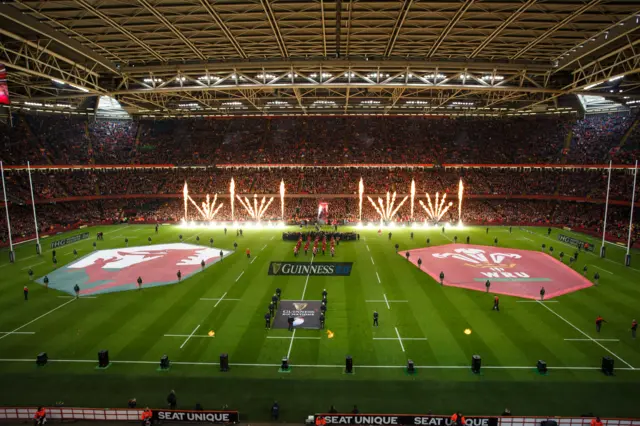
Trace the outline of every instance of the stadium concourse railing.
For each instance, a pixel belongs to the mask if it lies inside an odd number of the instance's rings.
[[[327,425],[335,424],[331,420],[336,419],[336,424],[389,425],[429,425],[446,426],[451,424],[449,416],[439,415],[367,414],[347,415],[335,414],[324,414],[309,417],[307,423],[313,423],[314,417],[323,416],[327,421]],[[82,421],[120,421],[127,422],[138,421],[143,410],[139,409],[81,408],[63,407],[45,407],[47,420],[63,422]],[[590,426],[593,417],[536,417],[492,416],[466,416],[468,426]],[[162,420],[172,423],[193,423],[226,424],[240,422],[240,414],[236,411],[207,411],[159,410],[151,409],[154,413],[154,419]],[[36,407],[0,407],[0,421],[9,420],[22,420],[27,421],[33,419],[37,409]],[[618,418],[600,418],[605,426],[640,426],[640,419]]]

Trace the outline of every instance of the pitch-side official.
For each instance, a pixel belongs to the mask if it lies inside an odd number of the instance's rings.
[[[287,318],[288,324],[288,331],[293,331],[294,320],[293,316],[289,315],[288,320]]]
[[[499,297],[496,295],[494,298],[494,302],[492,310],[500,311],[499,306]]]
[[[445,277],[445,275],[443,271],[442,270],[439,276],[440,280],[440,284],[443,285],[443,281]]]
[[[544,298],[546,291],[544,287],[545,286],[541,287],[539,294],[540,294],[540,300],[543,301],[544,299]]]
[[[596,332],[599,333],[600,333],[602,324],[603,322],[607,322],[607,321],[603,319],[600,315],[598,315],[595,322],[596,326]]]
[[[373,314],[373,326],[378,327],[378,315],[377,311],[374,311]]]
[[[264,317],[265,319],[265,329],[270,329],[271,321],[271,314],[268,312],[267,312]]]
[[[638,326],[638,322],[634,319],[633,319],[631,327],[631,332],[633,340],[634,339],[636,339],[636,335]]]
[[[274,315],[275,307],[273,302],[269,304],[268,309],[272,317]]]
[[[320,323],[321,330],[322,329],[324,329],[325,321],[325,316],[322,312],[319,317]]]
[[[274,293],[271,299],[271,300],[274,305],[275,309],[277,309],[278,305],[278,297],[276,293]]]

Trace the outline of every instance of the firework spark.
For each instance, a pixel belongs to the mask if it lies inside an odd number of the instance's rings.
[[[382,198],[378,198],[378,206],[368,195],[367,198],[380,216],[382,221],[391,221],[398,211],[410,196],[405,196],[403,200],[395,207],[396,195],[395,191],[391,196],[390,192],[386,192],[386,203]]]
[[[428,207],[424,204],[422,200],[419,200],[420,205],[421,205],[429,217],[431,219],[436,222],[439,222],[442,217],[446,214],[449,209],[454,203],[450,202],[445,206],[446,198],[446,194],[447,193],[443,194],[441,201],[439,198],[439,194],[437,191],[435,198],[435,208],[432,204],[430,195],[428,193],[426,194],[428,205]]]
[[[462,223],[461,218],[462,204],[463,200],[464,186],[462,181],[460,178],[459,182],[458,195],[458,207],[459,223]]]
[[[362,218],[362,209],[363,201],[364,187],[363,178],[361,177],[359,184],[359,219],[361,222]]]
[[[283,179],[280,184],[280,191],[281,211],[281,215],[283,222],[285,219],[285,202],[284,198],[285,196],[285,185]]]
[[[233,178],[231,178],[229,189],[230,193],[231,214],[231,218],[233,222],[234,219],[234,209],[235,189],[235,183]]]
[[[412,177],[410,192],[411,197],[410,202],[410,207],[411,219],[413,219],[414,215],[414,210],[415,190],[415,182],[413,178]]]
[[[186,181],[183,191],[185,213],[184,220],[187,221],[188,219],[188,201],[192,203],[200,215],[203,220],[209,221],[213,220],[216,215],[221,208],[224,203],[220,203],[216,208],[217,198],[217,194],[214,194],[213,202],[211,202],[209,193],[205,196],[207,197],[200,207],[191,197],[188,192],[188,187]]]
[[[252,219],[256,221],[260,221],[264,214],[272,203],[274,199],[272,196],[268,202],[266,202],[266,197],[263,197],[258,207],[258,201],[257,196],[258,195],[254,194],[253,199],[253,207],[250,200],[246,197],[244,197],[244,201],[238,194],[236,197],[240,203],[245,209]]]

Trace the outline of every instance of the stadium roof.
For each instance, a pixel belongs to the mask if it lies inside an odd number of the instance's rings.
[[[51,1],[19,0],[0,5],[0,61],[8,66],[10,91],[14,102],[69,103],[80,109],[87,97],[114,96],[130,113],[148,115],[223,115],[238,114],[293,115],[324,114],[428,114],[457,112],[495,114],[577,110],[581,106],[574,95],[602,96],[620,105],[640,98],[640,3],[634,0],[411,1],[302,0],[298,1],[251,0],[69,0]]]

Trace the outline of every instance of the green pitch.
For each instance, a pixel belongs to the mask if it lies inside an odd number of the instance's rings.
[[[124,247],[125,236],[130,246],[145,245],[150,235],[154,244],[176,242],[180,233],[189,243],[214,237],[216,246],[230,251],[237,240],[238,252],[177,285],[75,299],[30,281],[26,271],[31,266],[37,278],[53,270],[48,238],[42,241],[45,254],[36,257],[33,243],[17,247],[17,262],[9,265],[7,251],[0,252],[0,401],[5,405],[49,405],[61,400],[68,406],[123,407],[129,398],[136,397],[141,405],[164,407],[167,393],[175,388],[180,408],[189,409],[199,402],[208,410],[227,406],[240,411],[244,420],[265,420],[274,399],[280,402],[284,420],[299,421],[312,412],[326,411],[332,404],[347,413],[356,403],[362,412],[450,412],[461,409],[467,414],[498,414],[507,406],[516,415],[578,415],[590,412],[605,416],[640,416],[636,393],[640,382],[640,340],[633,341],[629,330],[632,318],[640,319],[640,255],[633,253],[638,269],[623,267],[624,248],[608,245],[608,260],[582,252],[575,267],[601,273],[600,285],[566,295],[547,305],[502,295],[500,313],[492,311],[493,294],[441,286],[395,253],[395,242],[401,250],[424,246],[428,236],[432,244],[448,244],[454,232],[417,229],[412,241],[408,229],[394,229],[392,242],[374,230],[360,230],[361,241],[340,243],[333,260],[328,255],[318,260],[355,263],[350,277],[268,276],[267,271],[270,261],[293,260],[293,242],[282,242],[281,231],[246,229],[244,238],[218,230],[189,231],[163,225],[157,236],[151,225],[124,225],[89,229],[91,238],[57,249],[59,266],[73,261],[75,248],[81,256],[91,251],[96,231],[105,231],[105,239],[98,248]],[[323,330],[265,330],[263,317],[276,286],[281,288],[285,299],[319,300],[325,287],[329,293],[326,327],[334,336],[331,340]],[[566,262],[573,249],[557,240],[558,229],[546,238],[546,228],[524,230],[492,227],[487,235],[484,227],[455,232],[461,239],[470,234],[472,243],[491,245],[497,235],[501,246],[533,250],[552,244],[555,256],[564,250]],[[606,378],[599,370],[602,356],[615,358],[616,376]],[[108,349],[113,363],[107,370],[96,370],[98,350]],[[472,354],[482,355],[483,369],[480,375],[472,374],[469,367]],[[228,353],[232,371],[221,374],[216,364],[221,353]],[[157,372],[158,361],[164,353],[174,362],[170,372]],[[52,361],[44,368],[35,367],[36,354],[45,351]],[[547,377],[536,374],[535,365],[540,358],[551,368]],[[290,374],[278,373],[281,358],[288,355],[292,366]],[[343,374],[346,355],[354,357],[355,375]],[[406,374],[404,368],[409,358],[420,368],[415,376]],[[597,336],[594,321],[599,314],[608,321]],[[380,327],[372,328],[372,311],[380,313]],[[22,288],[26,283],[30,289],[29,301],[23,301]],[[243,255],[247,246],[252,252],[252,260]]]

